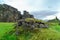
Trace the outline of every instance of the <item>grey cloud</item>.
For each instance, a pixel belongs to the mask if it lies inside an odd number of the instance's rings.
[[[31,12],[32,16],[33,14],[35,18],[42,19],[46,17],[47,16],[53,15],[57,13],[57,11],[34,11],[36,12]]]

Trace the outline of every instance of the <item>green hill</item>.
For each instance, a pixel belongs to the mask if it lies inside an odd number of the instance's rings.
[[[32,31],[29,31],[27,32],[25,31],[23,32],[20,28],[20,31],[22,31],[22,33],[18,36],[15,35],[15,32],[13,32],[13,34],[9,33],[12,30],[12,31],[16,29],[13,29],[14,26],[11,25],[15,25],[13,23],[0,23],[0,29],[3,29],[3,30],[0,30],[0,35],[3,34],[2,36],[0,36],[1,40],[60,40],[60,25],[58,25],[58,23],[54,23],[52,22],[52,23],[47,23],[50,26],[48,28],[39,28]],[[27,20],[30,21],[30,19]],[[33,18],[32,20],[34,20]],[[7,29],[7,28],[9,28]],[[10,29],[12,29],[10,30]],[[9,30],[8,29],[9,29]]]
[[[48,22],[50,22],[59,23],[60,21],[57,17],[51,20],[48,20]]]
[[[60,40],[60,25],[53,23],[53,25],[49,25],[51,26],[47,29],[48,28],[40,28],[38,32],[36,29],[34,33],[34,30],[31,34],[30,32],[26,34],[23,34],[18,37],[19,39],[20,40]],[[37,31],[37,32],[36,33],[36,31]]]

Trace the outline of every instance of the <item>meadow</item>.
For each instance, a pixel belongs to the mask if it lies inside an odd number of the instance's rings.
[[[13,24],[15,23],[8,23],[0,22],[0,38],[2,36],[6,33],[13,29]]]
[[[8,32],[10,32],[14,27],[14,23],[9,22],[11,23],[5,22],[0,22],[0,40],[13,40],[14,39],[15,40],[15,37],[12,35],[8,34]]]
[[[18,37],[19,40],[60,40],[60,25],[57,24],[59,23],[51,23],[50,25],[49,23],[49,28],[40,28],[38,32],[34,33],[36,32],[29,33],[31,32],[25,33],[27,34],[22,34],[19,36]],[[1,22],[0,23],[0,40],[17,40],[17,37],[13,34],[14,35],[8,34],[7,33],[12,30],[13,30],[14,26],[14,23]]]

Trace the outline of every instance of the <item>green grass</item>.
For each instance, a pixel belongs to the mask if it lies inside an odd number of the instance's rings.
[[[60,25],[57,24],[59,23],[53,23],[53,25],[50,25],[50,29],[52,29],[56,31],[60,32]]]
[[[14,26],[12,25],[15,23],[7,23],[1,22],[0,25],[0,38],[6,34],[8,32],[12,30]]]
[[[18,37],[19,40],[60,40],[60,25],[59,25],[56,23],[51,23],[50,25],[49,23],[49,28],[40,28],[38,32],[27,32],[25,35],[24,33],[19,36]],[[0,22],[0,38],[2,38],[2,40],[18,40],[16,39],[17,37],[13,34],[14,35],[6,34],[13,29],[14,25],[14,23],[8,23]]]
[[[50,23],[49,28],[40,28],[38,32],[34,33],[30,33],[30,35],[28,35],[29,37],[28,39],[26,35],[19,36],[19,39],[22,40],[60,40],[60,25],[59,25],[56,23],[52,23],[52,26]]]

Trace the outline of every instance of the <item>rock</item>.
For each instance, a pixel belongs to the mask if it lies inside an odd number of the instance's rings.
[[[48,26],[43,24],[40,24],[39,27],[42,28],[48,28]]]
[[[49,25],[45,24],[45,28],[48,28],[48,26]]]
[[[24,24],[25,20],[23,19],[19,20],[18,21],[18,26],[20,26]]]
[[[34,23],[34,21],[30,20],[29,24],[30,23],[32,26]]]
[[[22,19],[18,21],[18,26],[15,26],[16,32],[15,30],[16,35],[18,35],[23,32],[26,32],[31,31],[32,33],[33,30],[37,30],[39,28],[48,28],[48,25],[42,22],[36,22],[32,20],[28,21],[30,22],[25,21],[25,19]],[[17,29],[21,28],[23,31]]]
[[[34,16],[32,15],[30,15],[30,18],[34,18]]]
[[[42,24],[44,25],[46,24],[42,22],[38,22],[38,24]]]
[[[40,24],[39,27],[41,28],[46,27],[42,24]]]
[[[28,18],[34,18],[34,16],[29,14],[29,12],[27,11],[23,11],[23,16],[20,11],[19,11],[15,8],[9,5],[5,4],[0,4],[0,21],[3,22],[16,22],[18,20]]]
[[[34,18],[34,16],[29,14],[29,12],[25,11],[24,10],[22,18],[24,19],[27,18]]]
[[[20,33],[20,31],[16,31],[15,34],[18,36]]]
[[[22,24],[24,29],[27,28],[37,28],[35,27],[40,28],[48,28],[48,25],[44,23],[40,22],[33,23],[35,22],[31,20],[28,22],[27,22],[23,19],[22,19],[18,21],[18,26],[22,26]],[[16,27],[15,26],[15,28],[16,28]]]
[[[36,25],[34,26],[39,28],[39,24],[37,23],[33,24]]]
[[[32,30],[36,27],[34,25],[31,25],[30,30]]]
[[[16,22],[16,20],[21,19],[22,16],[20,11],[19,11],[15,8],[9,5],[5,4],[0,4],[0,21],[3,22]]]

